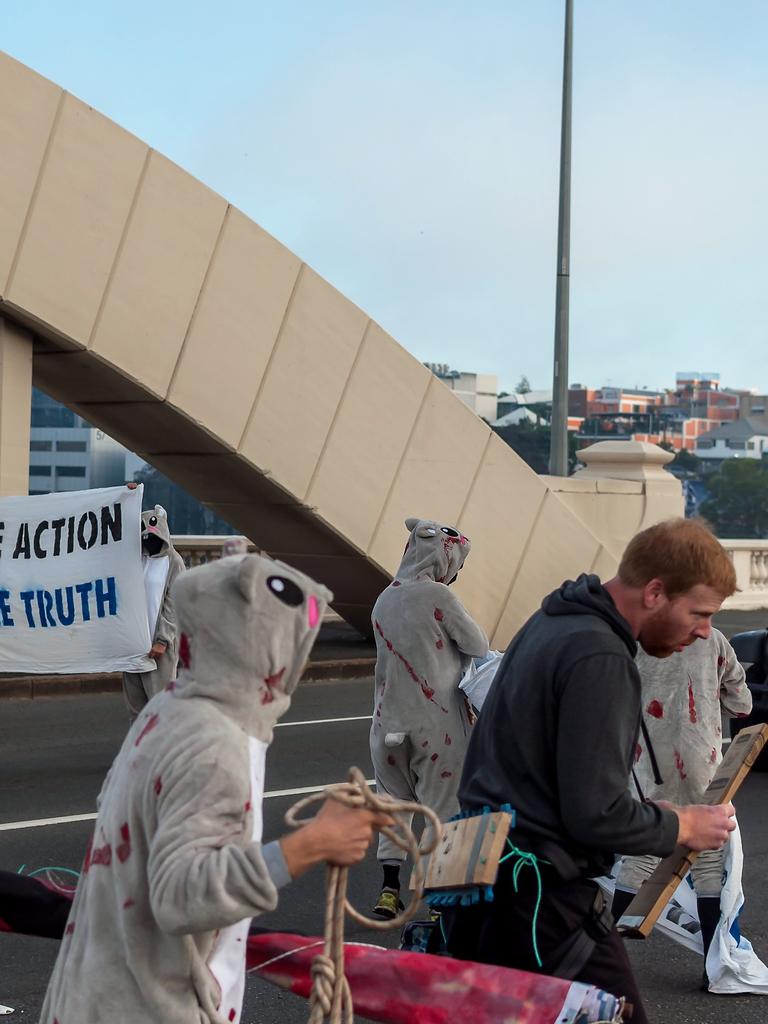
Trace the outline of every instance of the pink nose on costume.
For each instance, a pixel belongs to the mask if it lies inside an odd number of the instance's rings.
[[[319,622],[319,610],[317,601],[314,596],[310,596],[308,602],[308,620],[310,628],[314,628]]]

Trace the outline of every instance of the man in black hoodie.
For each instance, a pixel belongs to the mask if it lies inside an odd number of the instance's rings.
[[[647,653],[663,658],[710,634],[712,616],[735,589],[734,569],[724,549],[704,526],[691,520],[670,520],[639,533],[628,545],[616,577],[603,585],[595,575],[583,575],[549,595],[512,641],[499,668],[470,741],[459,790],[462,809],[469,812],[511,804],[518,815],[509,839],[517,851],[500,867],[493,900],[445,913],[448,950],[456,957],[541,972],[593,984],[628,1000],[634,1008],[633,1024],[644,1024],[646,1017],[624,947],[594,879],[612,865],[616,853],[669,855],[678,842],[696,850],[720,848],[734,826],[732,805],[679,807],[636,800],[627,787],[641,723],[640,678],[634,661],[638,640]]]

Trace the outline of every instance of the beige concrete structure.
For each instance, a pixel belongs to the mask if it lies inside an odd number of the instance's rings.
[[[543,477],[557,497],[598,535],[614,557],[619,558],[628,541],[634,534],[660,520],[684,515],[684,501],[680,482],[663,468],[674,458],[673,454],[653,444],[630,440],[599,442],[577,452],[577,457],[584,465],[571,478]]]
[[[27,332],[0,318],[0,496],[26,494],[28,490],[32,367],[33,363],[31,338]]]
[[[35,382],[199,497],[264,549],[310,573],[335,590],[337,611],[367,629],[371,604],[400,560],[408,514],[454,522],[474,540],[474,550],[457,588],[496,646],[503,645],[549,589],[585,569],[612,572],[621,537],[605,526],[606,543],[585,523],[592,513],[576,514],[433,375],[365,314],[263,230],[199,182],[95,111],[7,56],[0,55],[0,305],[5,339],[22,327],[33,337]],[[4,387],[0,447],[0,471],[9,466]],[[23,491],[25,481],[7,469],[12,489]]]

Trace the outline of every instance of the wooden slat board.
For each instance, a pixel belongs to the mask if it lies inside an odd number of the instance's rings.
[[[496,881],[498,866],[512,822],[512,815],[505,812],[493,812],[445,823],[439,843],[427,861],[425,886],[426,890],[459,889],[466,887],[493,885]]]
[[[644,938],[649,935],[669,900],[699,854],[683,846],[678,846],[670,856],[662,860],[652,874],[643,884],[621,919],[620,931],[626,938]],[[741,785],[768,740],[768,725],[760,724],[743,729],[733,739],[723,760],[704,795],[702,803],[713,805],[726,803],[730,801]]]

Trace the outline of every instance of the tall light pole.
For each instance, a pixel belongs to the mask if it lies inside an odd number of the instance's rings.
[[[552,413],[550,445],[550,474],[558,476],[568,476],[568,342],[569,318],[570,225],[572,77],[573,0],[565,0],[565,20],[562,103],[557,266]]]

